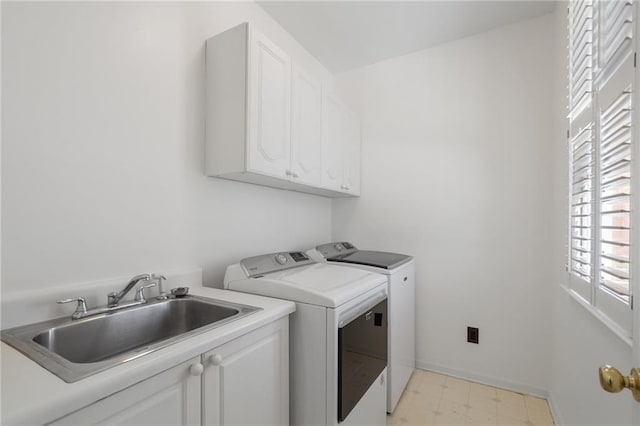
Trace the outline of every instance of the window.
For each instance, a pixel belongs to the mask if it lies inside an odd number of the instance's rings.
[[[638,131],[633,126],[635,114],[633,103],[633,91],[636,55],[634,51],[634,6],[631,0],[574,0],[569,3],[568,18],[569,34],[569,140],[570,200],[568,262],[571,288],[587,302],[619,327],[626,336],[631,336],[631,310],[633,306],[633,296],[631,292],[632,219],[639,223],[632,210],[632,164]]]

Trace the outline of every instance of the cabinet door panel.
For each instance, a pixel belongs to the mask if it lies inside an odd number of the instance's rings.
[[[186,362],[110,396],[50,424],[54,425],[164,425],[201,425],[201,377],[190,375],[189,370],[190,366],[201,361],[199,357]]]
[[[252,30],[251,34],[249,78],[249,148],[247,152],[248,169],[280,177],[285,176],[290,164],[290,127],[291,89],[291,62],[289,57],[280,49],[259,33]]]
[[[342,104],[334,95],[325,92],[322,105],[322,173],[321,182],[324,187],[340,191],[343,191],[343,153],[344,133],[343,116],[344,108]]]
[[[360,149],[361,145],[360,122],[358,116],[345,108],[344,119],[345,144],[344,149],[344,183],[346,191],[355,195],[360,195]]]
[[[204,421],[206,425],[288,425],[288,322],[281,323],[281,327],[268,326],[230,342],[205,354],[204,393]]]
[[[292,91],[292,134],[291,138],[292,146],[292,169],[294,181],[302,183],[319,185],[321,174],[320,168],[321,160],[321,87],[320,82],[294,64],[293,68]]]

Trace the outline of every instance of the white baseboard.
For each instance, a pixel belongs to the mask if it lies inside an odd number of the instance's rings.
[[[542,389],[529,385],[511,381],[496,377],[487,376],[442,365],[416,360],[416,364],[417,368],[451,376],[482,384],[500,388],[507,390],[530,395],[546,399],[548,399],[549,394],[547,390]]]
[[[560,426],[566,424],[563,419],[560,410],[559,406],[557,405],[556,398],[551,390],[547,399],[548,403],[554,422],[555,426]]]

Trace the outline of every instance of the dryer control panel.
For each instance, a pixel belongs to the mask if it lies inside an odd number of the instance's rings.
[[[352,244],[348,242],[334,242],[317,246],[316,249],[319,252],[327,259],[331,259],[337,257],[342,256],[356,252],[358,249]]]
[[[240,261],[240,265],[249,278],[253,278],[265,275],[265,274],[293,268],[314,263],[305,252],[295,251],[297,252],[282,252],[274,253],[247,258]]]

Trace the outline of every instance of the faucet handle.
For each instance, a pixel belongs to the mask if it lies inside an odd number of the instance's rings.
[[[153,273],[151,276],[151,279],[154,280],[166,280],[168,279],[164,276],[160,274]]]
[[[142,302],[146,302],[146,300],[144,296],[144,290],[148,288],[155,287],[156,283],[154,281],[153,283],[146,285],[141,286],[137,288],[135,299],[137,301]]]
[[[86,300],[82,297],[75,298],[63,299],[56,301],[56,303],[61,304],[69,303],[73,302],[77,302],[77,306],[75,311],[71,317],[75,319],[78,318],[82,315],[87,313],[87,309]]]
[[[158,285],[158,299],[166,299],[168,298],[166,293],[164,290],[163,281],[167,281],[166,277],[160,274],[153,273],[151,276],[151,280],[156,281]]]
[[[115,300],[116,300],[118,293],[116,292],[111,292],[109,293],[108,294],[108,306],[113,306],[116,304]]]

